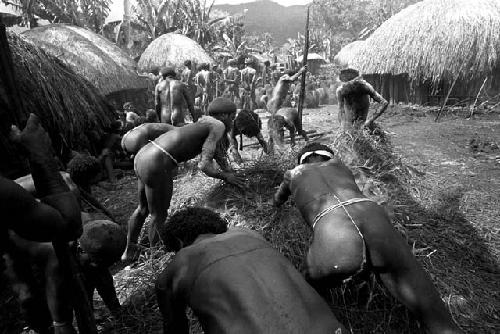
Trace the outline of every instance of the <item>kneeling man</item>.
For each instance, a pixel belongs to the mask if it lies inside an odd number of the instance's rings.
[[[376,203],[365,197],[356,184],[352,172],[337,158],[329,147],[314,142],[305,146],[298,155],[298,166],[286,172],[283,181],[274,197],[275,205],[282,205],[291,194],[306,223],[313,228],[313,239],[306,258],[306,278],[313,284],[331,286],[369,270],[374,272],[392,294],[409,308],[426,326],[430,333],[460,333],[428,275],[419,264],[405,241],[393,226],[385,210]]]
[[[349,333],[335,317],[324,300],[320,296],[304,279],[291,263],[268,243],[257,233],[248,229],[236,228],[227,229],[227,223],[216,213],[204,208],[191,208],[176,212],[170,219],[164,230],[164,241],[168,250],[177,252],[173,260],[159,276],[156,283],[158,305],[163,317],[164,333],[189,333],[188,321],[185,313],[188,305],[200,321],[205,333],[229,334],[294,333],[329,333],[336,334]]]

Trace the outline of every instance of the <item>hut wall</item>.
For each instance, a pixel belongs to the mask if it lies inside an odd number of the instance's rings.
[[[369,74],[367,75],[363,75],[364,79],[370,83],[374,88],[377,91],[387,100],[392,104],[400,103],[406,103],[410,102],[410,83],[406,74],[398,75],[394,76],[389,74],[385,74],[381,75],[377,74]]]

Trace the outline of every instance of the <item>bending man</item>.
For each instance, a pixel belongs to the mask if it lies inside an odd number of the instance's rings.
[[[155,245],[159,241],[158,230],[166,220],[172,195],[174,170],[180,162],[186,161],[195,157],[201,153],[200,169],[208,176],[220,179],[237,186],[243,186],[243,181],[232,173],[227,158],[227,151],[230,140],[228,134],[231,130],[232,124],[236,111],[236,105],[229,100],[224,98],[217,98],[208,107],[209,116],[202,116],[198,122],[174,129],[162,135],[142,148],[137,154],[134,161],[135,171],[138,178],[139,205],[132,215],[128,224],[127,247],[121,260],[132,260],[136,258],[137,242],[141,229],[148,214],[152,216],[149,232],[149,240],[151,245]],[[214,165],[214,159],[223,170],[218,170]]]
[[[388,102],[367,82],[361,78],[358,71],[353,69],[346,69],[341,71],[340,75],[340,79],[343,83],[337,90],[337,95],[339,106],[339,112],[338,116],[339,122],[344,130],[354,127],[364,126],[369,128],[376,119],[381,116],[388,106]],[[370,104],[370,97],[374,100],[382,105],[379,111],[375,112],[370,119],[367,120]]]
[[[298,155],[298,166],[286,172],[283,181],[274,197],[275,205],[282,205],[291,194],[306,223],[313,229],[313,239],[306,258],[306,278],[312,283],[319,286],[332,286],[369,270],[374,272],[392,294],[410,309],[425,325],[431,333],[461,333],[442,301],[429,276],[418,263],[405,241],[394,228],[383,208],[364,196],[356,184],[352,173],[327,146],[315,142],[305,146]]]
[[[347,333],[346,329],[338,322],[326,303],[320,296],[304,279],[291,263],[268,243],[256,232],[242,228],[227,229],[227,223],[216,213],[204,208],[187,208],[174,214],[166,225],[164,242],[168,250],[177,252],[173,260],[158,278],[156,285],[158,305],[163,317],[164,333],[186,334],[190,332],[185,312],[188,305],[199,319],[205,333],[229,334],[235,333],[244,334],[327,333],[338,334]]]

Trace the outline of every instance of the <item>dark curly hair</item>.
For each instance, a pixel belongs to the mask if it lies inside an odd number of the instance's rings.
[[[98,159],[92,156],[84,154],[77,154],[69,161],[68,166],[68,172],[72,180],[80,187],[87,191],[90,186],[91,180],[95,179],[97,175],[101,172],[101,165]]]
[[[308,152],[312,152],[321,150],[326,151],[332,154],[334,156],[335,152],[327,146],[316,142],[313,142],[306,145],[301,149],[297,155],[297,163],[300,164],[300,160],[303,155]]]
[[[206,208],[198,207],[188,207],[178,211],[171,216],[161,232],[161,236],[167,251],[179,251],[181,248],[189,246],[194,242],[199,235],[204,234],[220,234],[227,231],[227,222],[217,213]]]
[[[234,126],[237,133],[241,133],[248,137],[256,137],[260,131],[262,127],[262,123],[258,115],[254,112],[247,110],[241,110],[237,115],[234,121]]]

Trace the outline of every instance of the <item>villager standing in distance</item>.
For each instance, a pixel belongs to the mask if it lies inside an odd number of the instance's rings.
[[[224,82],[226,87],[225,88],[224,97],[229,98],[232,102],[236,103],[236,99],[240,100],[239,89],[240,73],[237,67],[237,62],[233,59],[229,59],[227,68],[223,72],[223,76]]]
[[[387,108],[389,103],[367,82],[361,78],[358,71],[353,69],[345,69],[340,72],[340,80],[344,83],[336,90],[339,107],[338,119],[340,124],[344,130],[352,128],[358,128],[362,126],[370,128],[373,123]],[[367,120],[370,104],[370,97],[383,106]]]
[[[181,126],[185,124],[184,104],[186,104],[194,122],[197,118],[192,101],[188,89],[188,87],[176,79],[176,73],[174,69],[170,67],[166,68],[162,68],[160,72],[163,79],[155,88],[155,106],[157,113],[159,113],[161,122],[171,124],[175,126]]]

